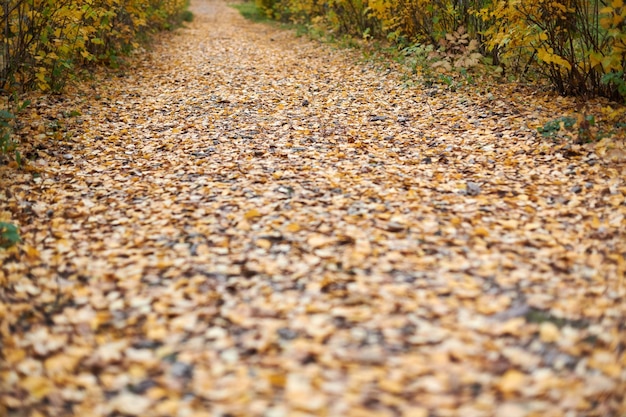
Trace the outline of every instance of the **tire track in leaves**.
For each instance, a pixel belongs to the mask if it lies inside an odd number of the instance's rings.
[[[532,126],[551,99],[532,96],[513,102],[511,86],[493,92],[495,99],[434,89],[405,88],[397,74],[377,70],[348,51],[338,51],[269,27],[247,23],[222,2],[197,0],[191,5],[197,19],[186,28],[159,38],[154,48],[131,57],[131,67],[117,73],[97,74],[66,96],[41,98],[19,133],[34,140],[32,170],[23,172],[1,167],[3,213],[19,222],[24,244],[0,254],[1,412],[8,415],[136,415],[145,416],[262,415],[509,416],[556,415],[618,416],[624,409],[624,318],[625,188],[623,164],[603,160],[585,146],[560,150],[537,137]]]

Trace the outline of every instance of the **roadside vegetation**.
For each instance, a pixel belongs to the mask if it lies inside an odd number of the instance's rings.
[[[346,34],[367,40],[386,41],[405,54],[423,56],[429,68],[438,68],[442,72],[461,72],[480,64],[491,66],[504,77],[546,79],[559,94],[589,97],[600,96],[623,102],[626,98],[626,80],[624,73],[626,62],[626,33],[624,29],[626,10],[623,0],[604,1],[596,0],[542,0],[534,2],[487,0],[454,1],[450,0],[338,0],[328,2],[319,2],[311,0],[256,0],[256,4],[267,16],[277,20],[297,23],[338,36]]]
[[[589,145],[602,155],[610,154],[610,159],[623,160],[626,134],[626,34],[624,30],[626,7],[623,0],[604,2],[597,0],[542,0],[538,2],[471,0],[462,2],[446,0],[338,0],[322,4],[305,0],[253,0],[232,4],[245,17],[257,22],[280,22],[283,28],[291,28],[299,35],[345,48],[358,50],[365,61],[372,62],[385,70],[398,70],[403,74],[404,86],[436,91],[457,92],[466,97],[481,96],[495,103],[504,83],[516,91],[515,100],[522,103],[535,94],[552,93],[556,97],[545,110],[551,109],[553,117],[532,126],[540,138],[558,145]]]
[[[120,67],[124,62],[124,57],[146,42],[152,34],[162,30],[170,30],[193,17],[187,9],[188,0],[132,0],[121,2],[114,0],[66,0],[58,1],[36,0],[8,0],[1,3],[0,12],[0,164],[13,164],[20,168],[27,162],[20,150],[20,143],[13,131],[19,124],[19,113],[32,102],[24,98],[24,93],[32,91],[57,94],[63,91],[68,82],[89,76],[95,66]],[[9,223],[0,223],[0,248],[17,242],[17,230]]]

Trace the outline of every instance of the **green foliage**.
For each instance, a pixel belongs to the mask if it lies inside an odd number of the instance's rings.
[[[16,118],[16,114],[21,111],[30,104],[29,100],[24,102],[14,105],[12,110],[8,105],[6,109],[0,109],[0,156],[8,157],[12,156],[19,166],[22,166],[22,158],[18,148],[17,150],[19,144],[12,138],[13,128],[13,124]],[[17,102],[16,97],[13,97],[14,102]]]
[[[180,18],[181,18],[182,21],[187,22],[192,22],[194,17],[192,12],[188,10],[184,10],[181,14]]]
[[[434,46],[430,44],[425,45],[416,43],[402,49],[401,53],[405,56],[405,61],[416,75],[420,69],[426,69],[430,68],[433,60],[432,58],[432,54],[434,50]]]
[[[234,8],[239,11],[242,16],[247,19],[256,22],[264,22],[271,21],[264,9],[258,6],[258,3],[247,1],[248,2],[237,3],[230,5]]]
[[[626,80],[625,73],[623,70],[618,72],[610,72],[603,75],[601,79],[602,84],[608,87],[609,91],[617,91],[619,95],[623,98],[624,102],[626,102]]]
[[[549,322],[547,323],[552,323],[559,328],[561,328],[565,326],[569,326],[575,328],[585,328],[589,326],[587,322],[583,320],[571,320],[556,316],[546,311],[541,310],[532,308],[524,315],[524,317],[528,323],[535,323],[539,324]]]
[[[543,137],[553,137],[562,129],[571,130],[576,123],[576,119],[572,117],[567,116],[551,120],[544,124],[545,125],[536,129]]]
[[[573,117],[567,116],[557,118],[549,121],[536,130],[545,138],[555,138],[561,131],[574,132],[575,130],[579,142],[582,143],[593,141],[593,136],[590,130],[591,126],[595,126],[595,117],[592,115],[580,115],[578,119]]]
[[[0,110],[0,151],[2,154],[6,154],[13,150],[15,145],[11,137],[12,128],[11,123],[15,117],[13,114],[6,110]]]
[[[0,248],[6,249],[17,244],[20,240],[20,238],[17,226],[10,223],[0,222]]]

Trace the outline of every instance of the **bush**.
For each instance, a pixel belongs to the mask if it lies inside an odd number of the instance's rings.
[[[187,4],[186,0],[130,0],[122,2],[115,0],[5,0],[1,7],[0,24],[2,36],[2,50],[0,54],[0,87],[4,93],[35,88],[45,91],[60,91],[79,66],[95,63],[114,63],[119,54],[127,52],[134,47],[140,34],[170,27],[178,20],[185,18],[183,11]]]
[[[256,0],[258,4],[270,17],[302,23],[321,25],[333,31],[393,41],[400,49],[415,44],[442,46],[447,42],[449,51],[450,36],[458,38],[459,30],[464,30],[462,34],[476,57],[478,53],[491,59],[492,63],[506,67],[509,73],[525,76],[533,72],[547,78],[559,93],[585,96],[600,95],[617,100],[626,100],[626,7],[623,0],[547,0],[528,1],[518,0],[336,0],[325,2],[314,0]]]
[[[192,15],[186,10],[187,0],[89,0],[3,0],[0,11],[0,96],[6,99],[5,109],[0,109],[0,162],[8,157],[13,157],[19,166],[23,162],[12,135],[15,116],[21,109],[17,99],[17,94],[32,89],[59,92],[81,67],[97,64],[117,65],[119,54],[128,53],[137,43],[139,37],[154,31],[170,28],[183,21],[191,21]]]
[[[526,73],[531,66],[539,70],[553,85],[559,93],[579,95],[601,95],[614,99],[626,100],[624,69],[626,62],[626,34],[624,30],[626,13],[623,0],[613,0],[610,6],[601,7],[601,0],[539,0],[534,2],[498,2],[478,13],[490,24],[485,33],[487,49],[498,52],[503,62],[509,65],[517,72]]]

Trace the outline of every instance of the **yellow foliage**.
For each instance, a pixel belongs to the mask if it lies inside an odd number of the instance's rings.
[[[600,0],[467,0],[462,2],[450,0],[287,0],[255,0],[270,17],[323,27],[332,31],[354,35],[365,38],[385,38],[404,47],[420,44],[430,44],[436,48],[451,35],[463,27],[467,29],[468,41],[477,39],[481,41],[470,61],[458,61],[465,68],[467,63],[476,63],[480,57],[489,54],[495,63],[506,66],[509,73],[525,73],[530,69],[547,77],[559,92],[579,94],[591,91],[615,98],[626,95],[626,80],[621,75],[626,65],[626,32],[624,26],[626,11],[623,0],[604,2]],[[453,68],[452,62],[438,60],[440,64]],[[609,76],[612,81],[606,82],[604,75]]]
[[[0,21],[5,22],[6,28],[0,35],[0,42],[4,47],[3,53],[4,71],[0,84],[5,89],[24,88],[33,85],[42,90],[60,89],[77,66],[96,61],[114,64],[116,56],[131,49],[138,35],[171,26],[186,7],[186,0],[76,0],[57,2],[45,0],[7,0],[5,7],[0,8]]]
[[[555,54],[552,48],[544,49],[546,48],[537,48],[537,56],[539,60],[548,64],[557,64],[555,65],[568,69],[572,69],[571,64],[561,57]]]
[[[623,22],[626,17],[626,9],[623,0],[614,0],[610,6],[602,7],[598,0],[541,0],[530,2],[501,0],[476,12],[489,26],[483,33],[486,48],[497,53],[500,60],[504,62],[529,66],[536,59],[538,66],[562,93],[580,93],[589,89],[602,90],[601,75],[622,72],[626,61],[626,35],[623,29]],[[610,95],[615,95],[615,91],[605,91]]]

